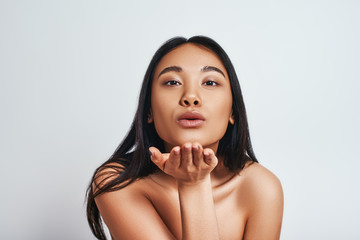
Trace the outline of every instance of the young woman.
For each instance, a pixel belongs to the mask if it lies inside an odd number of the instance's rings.
[[[277,177],[258,163],[252,149],[243,99],[235,71],[226,53],[214,40],[202,36],[198,36],[187,39],[178,37],[169,40],[156,52],[147,70],[141,90],[137,112],[129,132],[110,159],[100,166],[95,172],[88,190],[88,200],[87,211],[89,224],[95,236],[99,239],[106,239],[102,226],[102,218],[106,224],[113,239],[240,239],[279,239],[282,220],[283,204],[283,195],[281,185]]]

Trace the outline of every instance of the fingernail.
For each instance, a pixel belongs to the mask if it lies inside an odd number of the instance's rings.
[[[150,156],[153,157],[153,152],[149,149]]]
[[[208,151],[204,151],[204,155],[207,157],[211,156],[210,155],[210,152]]]
[[[174,152],[176,155],[180,154],[180,149],[181,148],[177,147],[175,149],[174,147]]]

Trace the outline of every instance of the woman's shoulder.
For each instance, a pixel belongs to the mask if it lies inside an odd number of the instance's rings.
[[[154,236],[154,239],[172,239],[171,234],[157,212],[151,200],[151,196],[149,196],[149,189],[153,188],[150,184],[152,183],[150,176],[136,179],[122,188],[112,191],[105,192],[95,198],[96,204],[102,217],[109,229],[114,239],[145,239],[144,236],[147,235]],[[107,179],[102,183],[107,184],[107,181],[113,181],[114,174],[118,174],[116,170],[106,169],[103,173],[102,178],[97,179],[101,182],[103,179]],[[141,229],[137,227],[140,223]]]
[[[283,192],[280,180],[276,175],[266,168],[258,163],[254,162],[246,165],[244,169],[240,173],[240,177],[242,180],[242,193],[246,192],[246,195],[256,201],[265,202],[271,200],[282,202],[283,196]]]
[[[264,182],[270,181],[270,184],[280,184],[280,181],[277,176],[268,169],[262,165],[256,162],[249,162],[240,173],[240,176],[244,176],[243,177],[252,181],[266,181]]]
[[[246,226],[244,239],[279,239],[283,212],[283,190],[280,181],[276,175],[263,166],[257,163],[253,163],[251,164],[247,164],[245,168],[240,172],[241,183],[239,189],[239,200],[244,206],[246,217]],[[262,231],[258,231],[258,229],[262,229]]]
[[[138,178],[124,177],[123,180],[118,180],[121,176],[121,175],[125,173],[126,167],[125,165],[117,162],[111,162],[113,163],[108,163],[101,167],[97,170],[93,179],[93,186],[94,190],[100,189],[107,185],[113,185],[112,189],[115,189],[115,191],[111,190],[104,193],[115,195],[110,193],[122,194],[126,194],[130,192],[142,190],[138,188],[144,185],[144,183],[148,182],[147,177],[143,178]]]
[[[151,199],[154,192],[158,193],[165,190],[170,190],[171,183],[169,181],[169,176],[158,171],[155,172],[146,176],[137,178],[126,178],[122,181],[118,181],[112,188],[113,190],[103,192],[102,194],[95,199],[97,202],[101,199],[121,199],[134,198],[132,197]],[[93,188],[95,191],[100,189],[107,185],[114,183],[119,176],[125,172],[125,166],[119,163],[110,163],[99,169],[95,175],[93,182]]]
[[[103,165],[98,168],[95,173],[92,180],[92,187],[94,192],[104,188],[106,186],[110,184],[123,173],[125,169],[124,165],[116,162],[112,162]]]

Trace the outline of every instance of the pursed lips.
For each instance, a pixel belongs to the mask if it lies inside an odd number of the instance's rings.
[[[177,118],[177,122],[181,127],[188,128],[194,128],[199,127],[204,123],[205,119],[203,116],[203,115],[196,111],[191,111],[193,112],[187,112],[179,116],[178,120]]]

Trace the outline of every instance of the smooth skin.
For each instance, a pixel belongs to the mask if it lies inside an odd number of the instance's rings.
[[[114,239],[217,239],[245,239],[256,240],[279,239],[283,212],[283,192],[278,178],[267,169],[256,163],[246,165],[244,169],[237,173],[230,172],[222,163],[222,158],[216,155],[217,147],[229,124],[233,124],[232,109],[232,101],[230,83],[224,66],[215,54],[206,48],[192,44],[184,44],[165,55],[156,68],[152,86],[151,113],[148,120],[149,124],[153,123],[159,135],[164,141],[167,153],[162,153],[154,147],[150,147],[151,159],[159,168],[158,172],[136,181],[127,187],[117,191],[102,194],[95,199],[100,212]],[[185,127],[178,123],[179,116],[189,111],[195,111],[201,113],[205,120],[199,127]]]

